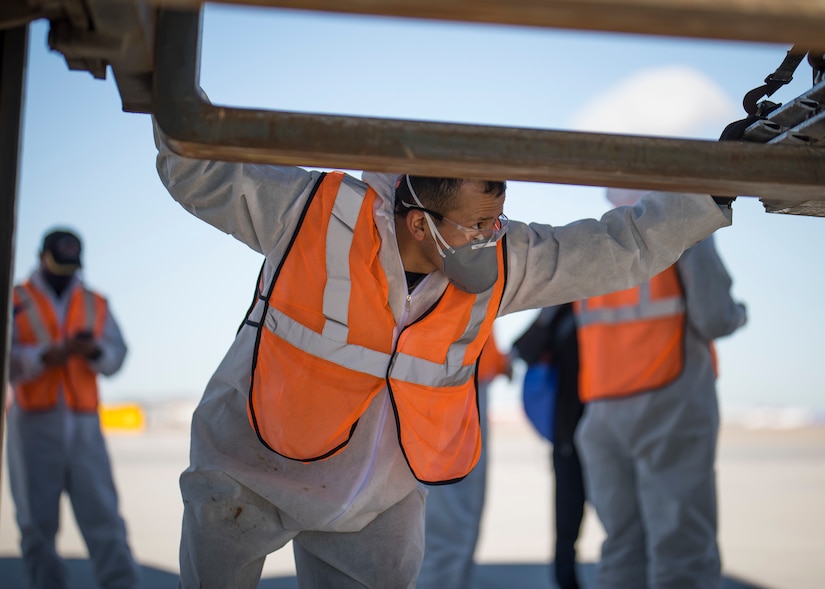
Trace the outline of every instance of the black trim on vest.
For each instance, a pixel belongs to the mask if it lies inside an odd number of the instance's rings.
[[[236,334],[237,335],[245,325],[257,328],[260,326],[260,322],[254,322],[249,319],[258,301],[264,299],[263,294],[260,289],[266,264],[266,259],[264,259],[257,278],[252,301],[244,317],[244,319],[238,327]]]
[[[398,444],[409,470],[418,481],[424,483],[416,474],[411,467],[406,451],[401,441],[401,435],[400,418],[390,380],[390,371],[393,365],[397,352],[397,346],[402,334],[411,327],[426,318],[437,306],[443,298],[446,292],[446,288],[434,303],[423,313],[416,319],[401,329],[396,339],[389,363],[388,362],[385,378],[389,399],[390,399],[395,421]],[[439,483],[425,483],[428,484],[447,484],[460,481],[463,477]]]
[[[420,480],[412,469],[401,439],[400,419],[389,377],[389,373],[393,363],[392,359],[396,356],[396,348],[392,353],[392,357],[388,366],[385,379],[395,419],[397,437],[402,454],[413,476],[421,483],[430,486],[453,484],[462,480],[468,475],[449,480],[432,482]],[[502,238],[502,265],[504,274],[501,297],[499,298],[497,310],[500,310],[507,284],[507,243],[505,234]],[[446,288],[431,307],[413,322],[402,328],[396,341],[396,347],[402,333],[410,327],[421,321],[431,313],[443,298]],[[476,403],[479,419],[479,427],[482,427],[479,406],[478,369],[481,352],[475,362],[475,368],[473,377],[476,397]]]

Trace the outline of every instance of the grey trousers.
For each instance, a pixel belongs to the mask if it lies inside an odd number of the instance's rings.
[[[180,552],[180,589],[256,589],[266,556],[292,541],[299,589],[340,589],[413,589],[423,556],[423,526],[424,492],[416,488],[402,500],[380,514],[359,532],[305,531],[286,529],[276,507],[230,477],[220,472],[185,472],[181,477],[181,488],[186,498]]]
[[[479,535],[481,517],[485,500],[487,472],[487,422],[488,384],[479,384],[479,406],[482,437],[482,450],[478,463],[471,473],[457,484],[429,486],[426,502],[425,551],[423,564],[419,576],[417,589],[468,589],[474,564],[474,555]]]
[[[67,570],[56,549],[55,538],[59,527],[60,499],[64,492],[68,495],[79,528],[85,541],[98,585],[104,589],[135,589],[139,584],[139,570],[128,545],[125,523],[119,513],[118,500],[104,439],[101,432],[97,413],[73,413],[62,405],[52,411],[26,412],[13,403],[9,410],[7,423],[9,480],[16,510],[16,518],[20,530],[22,557],[29,585],[33,589],[62,589],[68,586]]]
[[[584,469],[587,494],[605,529],[606,535],[596,573],[594,589],[718,589],[721,564],[716,538],[717,522],[716,483],[714,466],[718,431],[718,412],[713,391],[692,400],[679,391],[643,394],[616,401],[598,401],[589,404],[577,431],[576,441]]]

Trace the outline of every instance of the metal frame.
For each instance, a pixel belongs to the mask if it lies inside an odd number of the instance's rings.
[[[800,97],[798,104],[820,114],[796,122],[798,129],[783,128],[785,113],[778,112],[773,124],[750,130],[756,143],[735,144],[658,138],[289,113],[214,106],[203,98],[198,83],[201,0],[3,0],[0,4],[0,284],[0,308],[4,309],[0,349],[0,446],[1,452],[8,362],[10,304],[21,111],[27,47],[27,23],[37,18],[51,19],[50,45],[63,53],[70,68],[86,70],[101,78],[111,65],[126,112],[153,112],[174,150],[192,157],[480,178],[493,178],[606,186],[760,196],[769,211],[825,216],[825,149],[803,138],[825,135],[825,118],[818,98]],[[221,0],[226,3],[351,13],[702,38],[795,43],[823,53],[822,32],[825,28],[825,3],[818,0],[533,0]],[[176,6],[177,10],[162,10],[155,28],[158,6]]]
[[[215,0],[219,3],[261,6],[344,13],[490,23],[609,32],[801,44],[813,48],[824,45],[822,32],[825,28],[825,4],[818,0],[778,0],[771,2],[760,0]],[[178,9],[199,7],[203,0],[151,0],[155,5]]]
[[[152,111],[173,150],[188,157],[292,165],[389,171],[468,178],[503,179],[686,192],[769,197],[794,202],[825,200],[825,149],[801,145],[764,145],[602,134],[325,115],[235,108],[213,105],[204,96],[199,86],[200,11],[161,10],[156,31],[156,56]]]

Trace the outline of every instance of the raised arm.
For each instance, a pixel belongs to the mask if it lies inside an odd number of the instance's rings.
[[[538,224],[512,223],[508,236],[508,281],[500,314],[553,305],[624,289],[643,282],[674,263],[685,250],[707,237],[714,231],[731,223],[731,210],[717,205],[710,196],[666,193],[651,193],[631,207],[618,207],[604,214],[600,220],[586,219],[560,227]]]
[[[735,301],[731,293],[732,280],[716,250],[712,235],[685,252],[677,263],[677,269],[684,288],[687,307],[687,315],[690,327],[702,338],[708,341],[731,334],[746,323],[745,306]]]
[[[224,232],[233,236],[254,250],[264,254],[271,252],[289,227],[294,226],[300,214],[301,205],[309,194],[319,174],[299,168],[190,159],[174,154],[166,143],[162,133],[153,119],[156,146],[158,147],[157,168],[160,178],[173,198],[189,212]]]
[[[95,342],[101,353],[94,358],[89,360],[91,366],[94,371],[109,377],[119,371],[123,364],[127,354],[127,346],[119,326],[107,304],[107,311],[102,334],[100,339]]]

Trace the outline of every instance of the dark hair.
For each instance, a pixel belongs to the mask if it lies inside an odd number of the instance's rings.
[[[446,215],[457,208],[455,201],[456,195],[463,184],[470,180],[453,178],[441,178],[421,176],[408,176],[416,194],[424,207],[439,213]],[[398,186],[395,192],[395,213],[405,216],[411,208],[406,207],[401,203],[406,203],[414,207],[418,206],[407,185],[406,177],[402,175]],[[483,181],[483,193],[498,196],[504,195],[506,189],[506,181]]]

